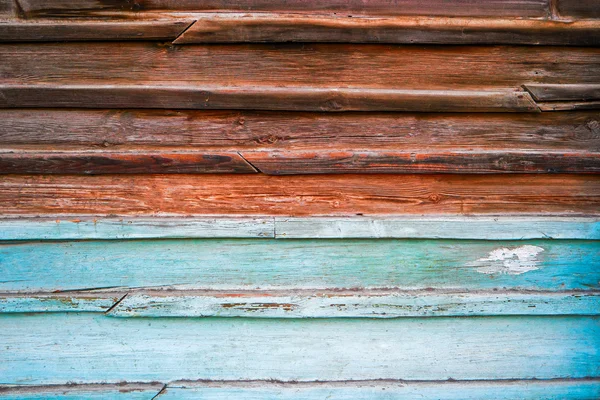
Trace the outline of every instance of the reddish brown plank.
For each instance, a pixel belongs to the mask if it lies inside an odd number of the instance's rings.
[[[187,174],[196,173],[256,173],[255,169],[236,153],[209,153],[192,152],[176,153],[139,151],[126,153],[108,152],[22,152],[0,153],[0,174],[121,174],[154,173]]]
[[[328,15],[322,16],[291,14],[207,14],[196,14],[197,21],[176,40],[177,44],[193,43],[278,42],[320,42],[383,43],[468,44],[587,45],[587,46],[600,45],[600,21],[589,21],[567,22],[543,20],[502,19],[397,17],[365,18],[358,17],[352,18]]]
[[[411,151],[340,150],[336,151],[325,151],[316,149],[312,151],[285,151],[242,152],[242,156],[261,172],[274,175],[346,173],[568,173],[600,173],[600,153],[562,153],[548,152],[540,153],[503,151],[487,152],[472,151],[468,152],[446,149],[442,152],[431,152],[424,148]]]
[[[0,21],[0,41],[7,42],[67,41],[100,40],[173,40],[195,20],[173,20],[143,21],[87,21],[55,20],[30,21],[16,20]]]
[[[600,200],[600,175],[370,175],[367,180],[364,175],[312,175],[279,177],[263,175],[210,175],[108,175],[86,176],[64,175],[6,175],[0,181],[0,207],[4,216],[31,215],[221,215],[308,215],[463,214],[537,214],[598,215]]]
[[[555,0],[558,13],[562,16],[580,18],[600,18],[600,3],[596,0]]]
[[[170,11],[276,11],[309,12],[321,11],[355,14],[428,15],[461,16],[498,16],[541,17],[546,15],[548,10],[548,0],[455,0],[451,1],[437,0],[420,1],[416,0],[331,0],[327,1],[309,0],[237,0],[231,1],[211,0],[57,0],[18,0],[22,8],[29,15],[74,16],[106,12]]]
[[[474,112],[540,112],[528,92],[507,90],[502,91],[464,90],[408,90],[355,88],[351,89],[291,88],[283,88],[275,86],[264,87],[198,86],[184,86],[82,85],[0,85],[0,107],[70,107],[93,108],[158,108],[268,110],[340,112],[345,111],[395,111]]]
[[[137,147],[153,148],[168,152],[174,147],[206,151],[213,148],[243,150],[259,149],[272,150],[300,150],[345,148],[350,149],[426,149],[440,151],[448,148],[493,151],[504,149],[512,151],[526,150],[541,151],[600,151],[600,112],[561,112],[555,113],[515,114],[336,113],[202,111],[186,110],[126,110],[0,109],[0,146],[4,148],[59,149],[103,148],[109,150],[127,150]]]

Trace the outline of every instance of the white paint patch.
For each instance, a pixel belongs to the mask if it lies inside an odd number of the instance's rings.
[[[513,249],[505,248],[496,249],[490,252],[488,256],[467,264],[470,267],[476,267],[477,272],[485,274],[498,274],[519,275],[531,271],[539,269],[540,260],[538,260],[537,256],[545,250],[541,247],[529,245],[525,245]]]

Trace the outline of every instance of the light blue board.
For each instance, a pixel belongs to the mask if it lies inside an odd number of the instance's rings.
[[[252,384],[229,384],[207,383],[183,388],[169,387],[159,396],[157,400],[294,400],[298,399],[307,400],[461,400],[596,400],[600,398],[600,381],[574,380],[572,381],[526,381],[494,382],[442,382],[436,383],[414,382],[404,382],[400,383],[386,382],[345,383],[295,384],[260,383]]]
[[[0,388],[0,399],[5,400],[114,400],[152,400],[160,391],[163,387],[149,386],[145,388],[138,387],[132,388],[127,385],[123,385],[119,387],[112,386],[108,388],[97,387],[88,389],[77,387],[42,387],[30,388],[24,387],[4,389]]]
[[[0,384],[52,384],[68,382],[166,382],[183,379],[308,381],[393,379],[412,380],[463,380],[579,378],[600,376],[600,319],[596,317],[525,317],[380,319],[292,320],[215,318],[191,319],[110,318],[96,314],[7,314],[0,316]]]
[[[600,286],[600,241],[544,240],[507,242],[503,241],[401,240],[386,239],[338,240],[213,239],[188,240],[93,241],[71,242],[16,242],[0,245],[0,291],[44,291],[118,287],[178,286],[185,288],[220,289],[249,289],[399,287],[407,289],[444,288],[473,289],[516,288],[542,290],[597,290]]]
[[[66,311],[75,312],[104,312],[108,310],[124,296],[124,293],[101,293],[79,292],[68,292],[70,293],[50,294],[38,294],[40,293],[13,295],[0,294],[0,313],[49,312],[62,312]]]

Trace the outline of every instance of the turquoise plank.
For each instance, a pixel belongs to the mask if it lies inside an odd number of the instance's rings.
[[[156,384],[122,384],[118,385],[89,385],[79,386],[75,385],[63,386],[27,387],[28,386],[10,387],[0,387],[0,399],[5,400],[99,400],[152,400],[162,389],[164,385]]]
[[[15,291],[45,291],[116,287],[176,286],[182,288],[207,289],[304,289],[382,287],[399,287],[405,289],[443,288],[448,289],[526,289],[556,291],[598,289],[600,285],[600,241],[545,240],[525,241],[480,241],[366,239],[342,240],[210,239],[174,240],[47,242],[11,242],[0,245],[0,292]]]
[[[528,317],[365,319],[269,319],[173,318],[165,319],[135,318],[117,319],[89,313],[45,314],[3,314],[0,319],[0,384],[45,384],[107,382],[167,382],[186,379],[311,381],[392,379],[413,380],[477,380],[580,378],[600,377],[600,319],[596,317]]]
[[[246,383],[202,383],[185,387],[169,387],[156,399],[161,400],[228,400],[232,399],[247,400],[290,400],[295,399],[314,400],[449,400],[597,400],[600,396],[600,382],[596,380],[575,380],[565,381],[561,381],[455,382],[403,382],[399,383],[374,381],[368,382],[359,382],[279,384],[266,382]]]

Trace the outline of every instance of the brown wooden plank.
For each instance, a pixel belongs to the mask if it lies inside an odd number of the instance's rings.
[[[523,87],[531,93],[535,100],[544,102],[549,101],[589,101],[600,100],[600,84],[584,84],[586,85],[576,84],[527,84]]]
[[[17,13],[15,0],[0,0],[0,18],[11,18],[15,17]]]
[[[528,92],[507,90],[484,91],[480,90],[430,90],[362,89],[284,88],[273,86],[266,87],[196,86],[103,85],[0,85],[0,107],[70,107],[93,108],[151,108],[273,110],[338,112],[345,111],[391,111],[480,112],[540,112]]]
[[[536,103],[542,111],[562,111],[585,110],[596,110],[600,109],[600,101],[587,101],[581,102],[574,101],[570,102],[542,102]]]
[[[342,16],[313,16],[293,14],[200,14],[195,16],[197,21],[174,42],[178,44],[190,43],[253,42],[322,42],[383,43],[469,44],[585,45],[600,45],[600,21],[563,22],[544,20],[451,18],[398,17],[394,18],[349,18]]]
[[[568,17],[583,18],[600,18],[600,5],[598,0],[555,0],[558,13],[562,16]]]
[[[498,151],[494,152],[462,151],[447,149],[443,152],[430,152],[425,149],[411,151],[394,151],[352,150],[324,151],[317,149],[310,151],[284,151],[243,152],[242,156],[261,172],[274,175],[346,173],[548,173],[600,173],[600,153],[564,153],[546,152],[542,153]]]
[[[519,90],[523,84],[597,84],[600,73],[600,48],[504,46],[435,46],[335,44],[255,44],[176,46],[158,43],[136,42],[108,43],[95,42],[89,43],[0,44],[0,83],[4,85],[116,85],[220,88],[225,87],[254,89],[277,87],[283,92],[288,88],[334,90],[384,89],[400,91],[431,90]]]
[[[33,215],[88,215],[92,216],[119,215],[335,215],[438,214],[537,214],[598,215],[600,200],[600,176],[590,175],[373,175],[366,179],[364,175],[305,175],[281,177],[262,175],[107,175],[87,176],[65,175],[7,175],[0,178],[0,208],[4,216]]]
[[[54,20],[30,21],[16,20],[0,21],[0,41],[9,42],[66,41],[101,40],[173,40],[195,21],[191,19],[181,20],[172,19],[170,20],[144,21],[88,21]]]
[[[425,2],[416,0],[330,0],[325,2],[316,0],[241,0],[230,1],[212,0],[97,0],[19,0],[20,5],[28,15],[62,16],[85,15],[105,12],[171,11],[275,11],[308,12],[322,11],[349,14],[419,15],[466,16],[495,16],[544,17],[548,11],[548,0],[429,0]]]
[[[214,148],[242,150],[255,149],[277,150],[346,149],[426,149],[438,151],[449,148],[468,150],[495,151],[499,149],[545,151],[600,151],[600,112],[580,112],[515,114],[340,113],[256,112],[173,110],[126,110],[0,109],[0,146],[4,148],[30,148],[34,150],[87,149],[128,150],[138,146],[169,152],[174,147],[207,151]]]
[[[256,173],[255,169],[244,160],[238,153],[232,152],[227,153],[221,152],[210,153],[190,152],[181,152],[175,153],[138,151],[138,152],[22,152],[0,153],[0,174],[121,174],[154,173],[186,174],[195,173]]]

